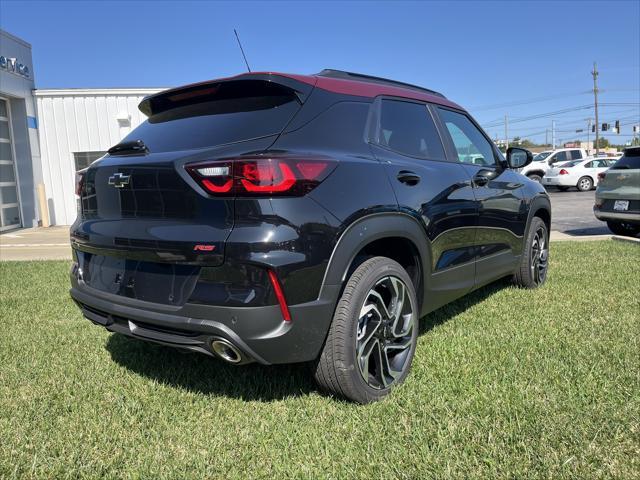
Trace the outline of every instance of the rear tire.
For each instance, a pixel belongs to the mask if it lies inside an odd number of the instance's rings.
[[[314,376],[316,381],[324,390],[362,404],[376,401],[384,397],[397,385],[403,382],[409,372],[415,351],[418,333],[418,307],[416,293],[410,277],[401,265],[387,257],[373,257],[360,264],[350,276],[336,308],[324,347],[316,363]]]
[[[576,188],[580,191],[590,191],[593,187],[593,180],[592,178],[587,176],[582,176],[578,181],[576,185]]]
[[[640,225],[623,222],[609,220],[607,223],[608,228],[615,234],[617,235],[634,237],[640,233]]]
[[[529,179],[537,182],[540,183],[542,182],[542,176],[541,176],[538,174],[532,174],[528,175],[528,177]]]
[[[549,251],[549,236],[547,226],[541,218],[537,217],[533,217],[529,229],[519,268],[514,274],[513,280],[516,285],[523,288],[532,289],[541,286],[546,280],[548,267]]]

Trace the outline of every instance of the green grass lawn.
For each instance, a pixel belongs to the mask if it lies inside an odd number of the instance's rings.
[[[0,478],[23,477],[58,478],[132,477],[153,478],[470,478],[575,478],[640,478],[640,247],[627,243],[603,241],[553,244],[549,280],[539,291],[517,290],[505,282],[486,287],[422,319],[422,333],[411,373],[406,383],[381,403],[359,406],[325,396],[316,390],[306,365],[267,367],[252,365],[235,368],[201,355],[189,355],[111,334],[83,319],[68,295],[67,262],[0,263]]]

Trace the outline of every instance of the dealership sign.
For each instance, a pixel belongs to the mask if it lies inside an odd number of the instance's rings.
[[[11,58],[3,56],[0,56],[0,68],[9,72],[28,78],[30,77],[30,70],[28,66],[18,62],[16,58]]]

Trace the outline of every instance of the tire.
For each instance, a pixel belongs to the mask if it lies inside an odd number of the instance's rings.
[[[634,237],[640,233],[640,225],[617,221],[608,220],[607,223],[608,228],[615,234],[617,235]]]
[[[590,191],[593,187],[593,180],[592,178],[587,176],[582,176],[578,181],[576,185],[576,188],[580,191]]]
[[[549,251],[549,236],[547,226],[540,217],[533,217],[528,232],[519,268],[514,274],[513,280],[516,285],[522,288],[532,289],[541,286],[546,280],[548,267]]]
[[[535,181],[541,184],[542,178],[543,177],[538,174],[529,174],[531,175],[527,175],[529,179]]]
[[[362,404],[373,402],[385,397],[395,386],[403,382],[409,372],[416,348],[418,332],[418,306],[415,289],[409,276],[401,265],[387,257],[373,257],[360,264],[350,276],[336,308],[324,347],[315,365],[314,377],[319,386],[328,392]],[[386,311],[391,315],[385,316]]]

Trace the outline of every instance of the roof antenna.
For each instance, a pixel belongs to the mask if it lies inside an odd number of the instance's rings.
[[[246,65],[247,67],[248,72],[251,72],[247,59],[245,54],[240,40],[237,32],[235,28],[234,31],[234,32],[239,46]]]

